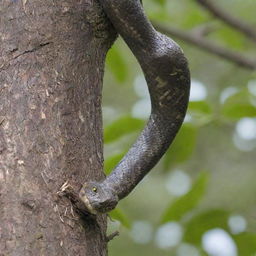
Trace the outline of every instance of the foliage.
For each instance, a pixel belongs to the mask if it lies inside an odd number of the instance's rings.
[[[129,117],[128,115],[117,120],[110,125],[104,129],[104,141],[106,144],[117,140],[121,137],[129,133],[135,132],[139,130],[143,127],[144,121],[136,118]]]
[[[192,154],[193,153],[196,141],[196,137],[197,129],[193,126],[189,124],[184,124],[177,135],[172,145],[166,153],[165,155],[164,162],[164,166],[166,170],[170,169],[171,166],[177,164],[181,163],[187,160]]]
[[[112,219],[120,221],[124,227],[128,228],[132,227],[131,226],[129,219],[127,217],[120,208],[118,208],[114,209],[114,210],[110,212],[110,216]]]
[[[186,194],[180,197],[170,204],[164,214],[161,222],[164,223],[171,221],[178,221],[187,213],[194,209],[197,205],[205,193],[206,188],[208,179],[208,175],[206,172],[202,172],[190,191]]]
[[[243,91],[237,93],[228,98],[223,105],[222,109],[221,110],[222,114],[227,118],[238,120],[244,117],[255,117],[256,115],[256,106],[251,103],[250,100],[250,94],[247,90],[243,90]]]

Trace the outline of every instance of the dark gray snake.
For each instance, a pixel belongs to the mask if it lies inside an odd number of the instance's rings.
[[[101,5],[118,33],[120,34],[136,57],[144,73],[147,82],[150,95],[152,108],[149,120],[139,137],[135,143],[109,176],[100,182],[94,182],[92,181],[85,183],[79,194],[80,199],[84,202],[88,210],[94,214],[107,212],[115,208],[119,200],[127,196],[142,179],[154,166],[159,160],[168,148],[178,131],[183,121],[186,111],[188,102],[190,86],[190,76],[187,61],[180,47],[172,40],[164,35],[157,32],[146,17],[143,9],[140,0],[100,0]]]

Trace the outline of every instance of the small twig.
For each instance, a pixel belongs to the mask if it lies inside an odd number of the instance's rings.
[[[210,0],[195,0],[216,17],[235,29],[239,31],[249,38],[253,41],[256,42],[256,30],[255,30],[249,25],[240,20],[223,10]]]
[[[106,241],[108,242],[112,240],[117,236],[119,236],[120,232],[119,234],[119,231],[116,231],[106,237]]]
[[[161,32],[168,35],[172,37],[173,36],[178,38],[186,42],[190,43],[199,48],[216,55],[234,63],[238,65],[247,69],[254,70],[256,69],[256,62],[249,59],[240,54],[225,48],[217,45],[202,37],[199,37],[196,33],[196,35],[192,33],[182,31],[178,29],[172,27],[168,27],[152,22],[155,28]]]

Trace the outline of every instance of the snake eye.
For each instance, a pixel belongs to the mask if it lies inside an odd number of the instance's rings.
[[[92,191],[96,193],[97,191],[97,187],[93,187],[92,190]]]

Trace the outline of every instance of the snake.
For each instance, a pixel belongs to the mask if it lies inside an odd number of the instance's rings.
[[[107,213],[115,208],[120,200],[127,196],[156,164],[167,150],[178,132],[184,120],[186,113],[189,99],[190,85],[190,73],[187,60],[182,50],[178,44],[170,38],[156,31],[146,15],[141,0],[99,0],[105,13],[117,32],[124,40],[138,61],[144,74],[150,96],[151,104],[151,113],[148,121],[136,141],[110,174],[101,181],[89,181],[84,183],[79,193],[79,198],[91,214]]]

